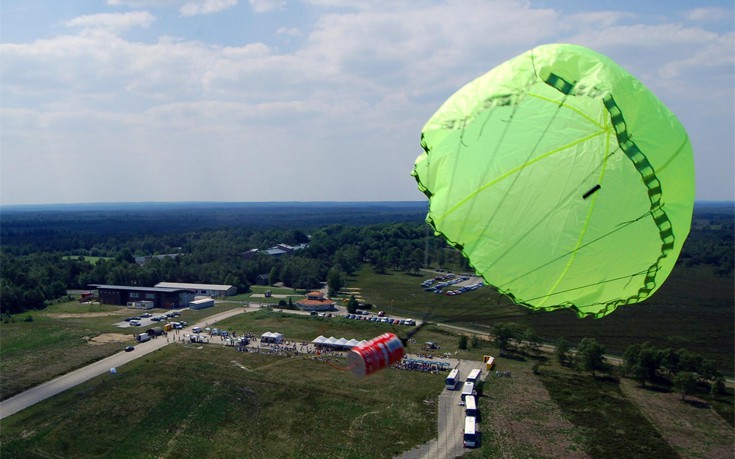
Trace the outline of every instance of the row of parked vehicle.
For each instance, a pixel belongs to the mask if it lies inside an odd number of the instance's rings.
[[[147,318],[154,322],[160,322],[168,320],[174,317],[178,317],[182,314],[178,311],[170,311],[163,315],[154,317],[151,313],[144,313],[137,316],[128,317],[128,318],[123,319],[127,322],[132,326],[141,326],[140,320]]]
[[[366,315],[358,314],[347,314],[345,317],[348,319],[358,320],[362,320],[374,322],[380,322],[389,324],[398,325],[415,326],[416,324],[415,320],[411,319],[398,319],[387,317],[382,317]]]
[[[471,279],[467,276],[456,277],[454,274],[450,273],[449,274],[425,280],[421,284],[425,291],[440,294],[444,293],[449,296],[459,295],[469,291],[473,291],[485,285],[483,282],[463,286],[457,289],[444,291],[445,288]]]

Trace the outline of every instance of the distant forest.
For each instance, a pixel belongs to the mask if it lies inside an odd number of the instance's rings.
[[[294,288],[311,289],[326,281],[337,287],[366,261],[377,271],[391,269],[417,272],[427,263],[432,266],[467,266],[461,256],[433,234],[424,222],[428,205],[424,202],[382,202],[376,203],[225,203],[135,204],[29,207],[7,207],[0,209],[0,311],[16,313],[45,307],[49,302],[66,298],[66,289],[84,289],[89,283],[150,286],[162,281],[235,285],[240,292],[247,292],[260,275],[267,275],[269,283],[281,282]],[[731,203],[697,203],[692,228],[679,261],[687,266],[710,265],[717,276],[731,276],[733,269],[735,207]],[[272,257],[261,252],[279,243],[297,245],[308,241],[308,247],[282,257]],[[154,258],[142,264],[136,262],[134,257],[172,254],[179,256]],[[252,249],[259,249],[260,253],[251,259],[243,255]]]

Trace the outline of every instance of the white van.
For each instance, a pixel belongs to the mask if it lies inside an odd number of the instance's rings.
[[[468,415],[465,419],[465,425],[463,433],[463,443],[464,447],[473,448],[479,446],[478,435],[476,428],[476,418]]]
[[[461,399],[463,402],[466,401],[466,397],[469,396],[474,396],[475,394],[474,388],[474,384],[470,382],[465,382],[463,386],[461,395]]]
[[[465,415],[469,417],[477,417],[479,413],[477,408],[476,397],[471,395],[465,398]]]

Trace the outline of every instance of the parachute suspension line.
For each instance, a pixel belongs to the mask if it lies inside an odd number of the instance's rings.
[[[587,242],[574,249],[560,255],[555,258],[532,269],[509,281],[508,284],[511,284],[541,269],[569,256],[582,249],[600,241],[629,226],[644,219],[650,212],[647,213],[636,219],[626,222],[620,224],[614,229],[605,234],[604,234],[593,240]],[[542,297],[534,298],[535,299],[544,298]]]
[[[617,281],[634,277],[647,274],[648,270],[644,270],[639,272],[614,278],[604,280],[568,289],[562,291],[558,291],[538,297],[532,298],[527,299],[526,301],[533,301],[555,295],[562,294],[582,289],[585,289],[594,286]],[[565,307],[564,305],[559,307]]]

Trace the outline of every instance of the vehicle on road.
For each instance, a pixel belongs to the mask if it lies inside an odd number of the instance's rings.
[[[451,371],[445,381],[445,383],[446,389],[450,390],[454,390],[456,387],[459,381],[459,370],[460,369],[456,368],[452,370]]]
[[[461,400],[464,402],[467,396],[472,396],[476,395],[476,393],[474,389],[474,384],[466,381],[463,386],[461,396]]]
[[[465,399],[465,412],[466,416],[471,417],[477,417],[479,413],[477,408],[476,399],[474,396],[467,396]]]
[[[463,443],[464,447],[473,448],[479,446],[478,438],[478,434],[476,430],[476,418],[468,415],[465,419],[465,426],[463,434]]]
[[[471,370],[471,371],[468,376],[466,381],[468,382],[472,382],[476,387],[481,377],[481,369],[475,369]]]
[[[125,352],[130,352],[134,350],[134,346],[128,346],[124,348]]]

